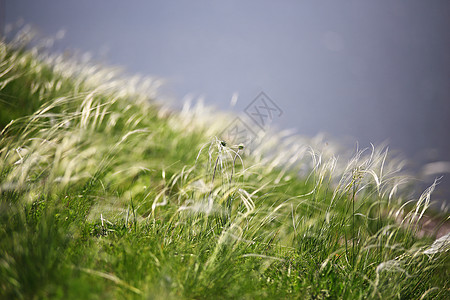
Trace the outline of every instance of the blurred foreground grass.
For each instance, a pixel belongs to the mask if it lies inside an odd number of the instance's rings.
[[[52,298],[77,299],[118,298],[180,299],[223,298],[242,299],[265,298],[312,298],[449,299],[449,234],[435,241],[433,237],[417,237],[428,207],[433,186],[414,202],[405,202],[409,185],[399,171],[400,164],[383,149],[376,148],[358,152],[349,160],[338,160],[332,146],[293,136],[283,138],[281,133],[267,136],[250,149],[222,139],[219,135],[231,119],[201,106],[187,107],[182,112],[173,112],[156,103],[153,82],[140,82],[118,76],[112,70],[57,56],[44,56],[35,49],[24,47],[20,41],[0,44],[0,295],[4,299]]]

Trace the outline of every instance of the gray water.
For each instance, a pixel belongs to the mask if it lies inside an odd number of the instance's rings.
[[[43,36],[52,36],[64,28],[66,36],[54,46],[60,51],[78,49],[82,52],[89,51],[100,61],[125,67],[128,72],[159,77],[166,79],[163,93],[181,103],[186,95],[195,99],[204,98],[205,103],[242,113],[260,92],[264,91],[282,112],[273,117],[273,125],[282,128],[295,128],[299,134],[312,135],[325,132],[336,138],[359,143],[362,147],[387,141],[391,149],[400,150],[411,162],[411,168],[416,171],[425,171],[424,185],[431,183],[434,178],[444,175],[434,197],[441,202],[450,197],[450,142],[448,130],[450,125],[450,1],[393,0],[373,1],[245,1],[176,1],[117,1],[106,0],[102,1],[79,0],[67,1],[0,0],[2,24],[12,24],[21,19],[37,28]],[[231,98],[238,102],[230,109]]]

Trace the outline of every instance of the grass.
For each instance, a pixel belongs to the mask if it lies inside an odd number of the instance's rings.
[[[135,299],[272,298],[320,299],[325,298],[450,299],[449,274],[448,235],[436,241],[431,237],[418,237],[422,219],[430,205],[433,186],[414,202],[405,201],[411,186],[399,170],[401,163],[389,155],[385,147],[357,151],[350,159],[336,158],[335,146],[294,136],[283,137],[283,133],[269,134],[262,138],[250,149],[232,141],[223,141],[219,135],[230,119],[218,112],[212,112],[202,106],[186,107],[182,112],[173,112],[158,103],[152,81],[140,82],[114,75],[113,70],[85,64],[58,56],[45,56],[34,48],[26,48],[20,39],[0,45],[0,299],[55,298],[76,299],[125,298]]]

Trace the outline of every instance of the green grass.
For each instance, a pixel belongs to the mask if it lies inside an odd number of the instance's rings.
[[[60,56],[43,56],[33,49],[28,50],[17,43],[6,44],[1,42],[0,50],[0,299],[57,298],[71,299],[145,298],[156,299],[253,298],[346,299],[446,299],[450,298],[448,240],[437,246],[432,237],[419,238],[421,218],[430,205],[430,188],[416,202],[404,203],[410,186],[398,170],[400,163],[381,148],[359,151],[350,159],[336,159],[333,146],[310,140],[310,146],[298,137],[282,138],[282,134],[268,134],[251,149],[222,141],[220,135],[230,118],[199,106],[186,108],[181,112],[170,111],[153,99],[155,92],[151,84],[139,84],[112,74],[112,70],[89,66]]]

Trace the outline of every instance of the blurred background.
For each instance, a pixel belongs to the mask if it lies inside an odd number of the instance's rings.
[[[349,145],[353,151],[357,140],[361,148],[386,141],[392,149],[400,151],[410,162],[409,166],[422,180],[424,186],[443,175],[434,197],[441,203],[450,203],[450,82],[450,1],[446,0],[310,1],[199,1],[40,0],[0,0],[0,24],[2,32],[11,24],[23,23],[32,25],[44,37],[65,35],[55,46],[56,51],[78,51],[91,53],[94,59],[103,63],[122,66],[127,72],[158,77],[166,81],[161,93],[179,105],[188,98],[203,98],[206,104],[214,105],[221,109],[242,112],[260,92],[264,91],[283,112],[281,116],[274,118],[273,125],[279,128],[294,128],[298,134],[313,136],[323,132]],[[237,101],[234,107],[229,106],[232,99]]]

